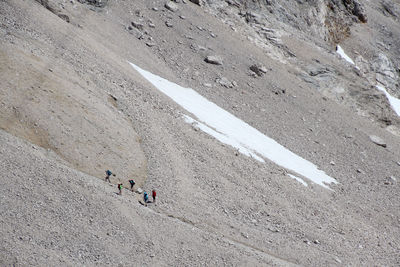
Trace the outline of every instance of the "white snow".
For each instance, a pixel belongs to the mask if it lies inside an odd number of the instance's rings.
[[[290,174],[288,174],[290,177],[296,180],[302,184],[307,187],[308,185],[304,180],[294,175]]]
[[[337,49],[336,52],[344,59],[348,62],[352,64],[353,65],[355,65],[354,61],[346,54],[345,54],[344,50],[339,46],[341,45],[337,45]]]
[[[203,131],[213,136],[218,140],[236,148],[242,153],[263,162],[262,157],[270,160],[278,165],[301,175],[320,185],[325,188],[330,189],[326,184],[337,183],[337,181],[320,170],[317,166],[295,154],[278,143],[274,140],[268,137],[238,118],[208,100],[190,88],[185,88],[160,77],[140,68],[134,64],[129,62],[131,66],[159,90],[168,96],[185,109],[197,117],[197,121],[188,116],[184,116],[185,121],[189,123],[197,123],[199,128]]]
[[[390,104],[392,108],[396,113],[399,117],[400,115],[400,99],[396,98],[392,96],[387,92],[386,88],[381,85],[378,85],[376,86],[378,90],[383,91],[388,99]]]
[[[238,149],[238,151],[247,156],[253,157],[254,158],[261,162],[265,162],[262,158],[258,156],[254,153],[245,147],[243,147],[240,143],[233,139],[229,138],[229,137],[214,130],[204,124],[197,121],[187,115],[183,115],[186,122],[190,124],[195,124],[199,129],[208,134],[214,137],[223,143],[228,144]]]

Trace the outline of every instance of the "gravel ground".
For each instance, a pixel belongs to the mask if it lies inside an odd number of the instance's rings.
[[[0,58],[5,63],[0,68],[0,139],[1,194],[0,265],[38,266],[49,265],[144,265],[185,266],[189,265],[282,266],[298,265],[315,266],[399,266],[400,243],[399,214],[400,149],[399,136],[395,134],[399,122],[382,93],[374,89],[367,72],[363,74],[339,59],[331,46],[314,37],[307,40],[307,34],[278,19],[270,25],[281,26],[285,33],[279,39],[281,43],[256,39],[255,25],[248,25],[235,15],[236,9],[219,9],[213,5],[199,6],[187,1],[177,1],[175,12],[166,9],[163,1],[109,1],[103,9],[75,2],[49,1],[55,8],[46,8],[34,1],[2,1],[0,7]],[[153,87],[129,66],[127,60],[180,85],[192,88],[205,97],[319,167],[339,182],[331,191],[311,183],[306,187],[287,176],[287,171],[269,161],[262,163],[247,157],[184,122],[184,110]],[[137,202],[142,196],[124,189],[122,196],[118,195],[115,183],[128,181],[133,176],[145,191],[158,190],[158,203],[144,206]],[[348,51],[361,51],[359,44],[368,26],[351,26],[359,31],[344,41]],[[110,167],[117,175],[112,184],[104,182],[103,172]],[[262,64],[267,72],[259,76],[249,69],[254,64]],[[208,56],[220,56],[223,65],[209,64],[203,60]],[[371,135],[380,136],[387,147],[378,146],[370,140]],[[368,13],[373,22],[379,17],[377,13]],[[68,15],[69,23],[64,20],[60,14]],[[366,12],[374,12],[369,5]]]

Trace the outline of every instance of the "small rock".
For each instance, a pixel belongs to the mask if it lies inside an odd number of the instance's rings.
[[[240,4],[232,0],[226,0],[226,2],[228,5],[235,6],[239,8],[240,8]],[[240,14],[244,16],[246,14],[244,13],[242,14]],[[245,11],[240,11],[243,12]]]
[[[362,173],[362,170],[358,169],[355,171],[358,173]]]
[[[202,6],[204,4],[203,1],[204,0],[188,0],[191,2],[200,6]]]
[[[114,95],[110,94],[109,93],[110,98],[111,98],[115,101],[117,101],[117,99]]]
[[[155,25],[153,23],[149,23],[148,26],[151,28],[155,28]]]
[[[265,74],[266,72],[267,74],[267,68],[264,66],[260,64],[252,64],[254,65],[250,66],[250,70],[257,74],[259,76],[261,76]]]
[[[396,162],[398,166],[400,166],[400,162]]]
[[[391,185],[395,184],[397,180],[396,177],[392,176],[391,176],[387,178],[386,179],[384,182],[385,185]]]
[[[143,189],[139,187],[139,189],[138,187],[136,191],[138,194],[142,194],[143,193]]]
[[[181,15],[179,17],[180,19],[185,20],[187,18],[185,16]]]
[[[336,262],[341,263],[343,262],[338,258],[336,256],[335,260]]]
[[[152,47],[156,45],[156,44],[151,42],[147,42],[146,44],[148,47]]]
[[[211,88],[212,86],[212,84],[208,83],[204,83],[203,86]]]
[[[312,243],[308,240],[307,240],[302,241],[308,245],[310,245]]]
[[[172,26],[173,28],[173,24],[171,22],[167,21],[165,23],[166,26],[171,28]]]
[[[227,88],[232,88],[233,86],[233,85],[226,77],[222,77],[218,79],[217,78],[216,82],[223,86]]]
[[[59,17],[68,23],[70,23],[70,19],[68,15],[62,14],[58,14],[58,18]]]
[[[199,131],[200,129],[197,122],[195,122],[191,124],[193,129],[196,131]]]
[[[377,136],[373,135],[372,135],[368,137],[371,139],[370,140],[374,143],[379,146],[386,147],[387,147],[387,145],[385,141],[381,138]]]
[[[244,238],[248,239],[249,238],[248,234],[242,232],[241,234]]]
[[[170,1],[165,4],[165,8],[166,8],[171,11],[174,12],[176,12],[178,10],[178,6],[173,2]]]
[[[332,161],[329,163],[333,166],[336,164],[334,163],[336,162]]]
[[[205,58],[205,62],[216,65],[223,65],[223,62],[220,56],[208,56]]]
[[[249,11],[251,12],[246,12],[245,17],[247,23],[263,24],[263,17],[262,15],[255,12]]]
[[[156,7],[153,7],[152,9],[153,11],[157,11],[160,10]]]
[[[142,23],[136,22],[131,22],[131,25],[139,30],[143,30],[144,26]]]
[[[314,240],[313,243],[316,244],[320,244],[320,241],[318,240]]]

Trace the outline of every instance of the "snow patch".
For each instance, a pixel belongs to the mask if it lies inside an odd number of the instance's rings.
[[[296,180],[302,184],[307,187],[308,185],[304,180],[294,175],[290,174],[288,174],[290,177]]]
[[[258,156],[253,152],[251,151],[235,140],[231,139],[227,136],[214,130],[202,123],[197,121],[190,117],[186,115],[182,115],[187,123],[191,124],[195,124],[199,129],[208,134],[212,136],[223,143],[230,145],[233,147],[237,148],[239,152],[247,156],[248,156],[252,157],[261,162],[265,162],[262,158]]]
[[[341,45],[337,45],[336,50],[337,53],[344,59],[348,62],[353,65],[355,65],[354,61],[348,56],[340,46]]]
[[[264,161],[261,157],[267,158],[278,165],[301,175],[309,179],[315,183],[325,188],[330,189],[326,184],[337,183],[335,179],[329,176],[322,171],[315,165],[292,152],[246,123],[208,100],[190,88],[185,88],[140,68],[134,64],[129,62],[131,66],[159,90],[168,96],[178,104],[192,114],[197,117],[197,121],[188,116],[184,116],[186,123],[197,123],[200,129],[220,141],[236,148],[245,155],[253,157],[262,162]]]
[[[387,97],[392,108],[396,113],[399,117],[400,115],[400,99],[397,98],[392,96],[387,92],[386,88],[381,85],[376,85],[377,89],[385,93],[386,97]]]

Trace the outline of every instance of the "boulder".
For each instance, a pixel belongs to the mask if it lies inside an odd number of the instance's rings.
[[[143,30],[144,26],[142,23],[136,22],[131,22],[131,25],[139,30]]]
[[[264,66],[260,64],[254,64],[250,66],[250,70],[257,74],[259,76],[261,76],[265,74],[266,72],[267,74],[267,68]]]
[[[138,194],[142,194],[143,193],[143,189],[139,187],[139,189],[138,187],[136,191]]]
[[[372,135],[369,137],[372,142],[379,146],[386,147],[387,147],[387,145],[385,141],[381,138],[377,136],[373,135]]]
[[[212,56],[208,56],[205,58],[205,62],[209,63],[210,64],[219,65],[223,65],[223,62],[221,57],[219,56],[215,56],[216,55]]]
[[[215,81],[218,83],[222,86],[229,88],[232,88],[234,86],[226,77],[222,77],[220,78],[219,78]]]
[[[165,4],[165,8],[166,8],[171,11],[174,12],[176,12],[178,9],[178,7],[174,2],[170,1]]]
[[[78,0],[78,2],[85,4],[91,5],[97,7],[102,8],[106,6],[108,1],[109,0]]]
[[[59,17],[68,23],[70,23],[70,19],[68,15],[64,14],[58,14],[58,18]]]
[[[204,4],[203,0],[191,0],[189,1],[200,6],[204,5]]]
[[[246,12],[245,17],[247,23],[252,23],[261,24],[263,23],[263,19],[261,15],[257,13],[253,12]]]

